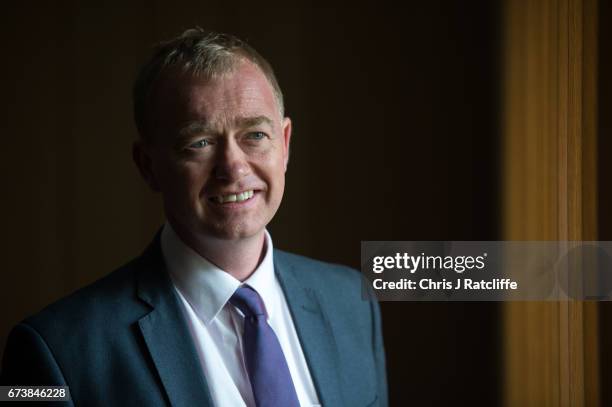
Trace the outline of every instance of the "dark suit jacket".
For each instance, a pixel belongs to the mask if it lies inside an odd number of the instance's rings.
[[[101,406],[212,406],[210,394],[185,320],[176,295],[165,268],[158,235],[143,255],[91,285],[50,306],[19,324],[10,333],[4,355],[0,383],[5,385],[68,385],[74,405]],[[378,304],[374,301],[362,300],[360,274],[348,268],[320,262],[276,250],[274,254],[275,270],[285,294],[320,401],[325,406],[387,406],[385,363]]]

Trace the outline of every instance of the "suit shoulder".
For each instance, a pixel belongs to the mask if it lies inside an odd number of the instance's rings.
[[[349,267],[320,261],[297,255],[284,252],[274,253],[278,268],[277,272],[281,278],[281,283],[291,281],[291,288],[296,289],[297,287],[313,291],[330,322],[336,329],[337,340],[344,338],[348,341],[354,341],[346,336],[354,336],[359,332],[364,343],[370,341],[371,337],[375,307],[370,296],[366,295],[367,286],[361,273]]]
[[[136,264],[139,259],[135,259],[103,277],[50,304],[37,313],[25,319],[24,323],[39,331],[43,332],[59,325],[70,324],[82,325],[84,321],[96,321],[103,314],[121,311],[126,300],[134,298]]]
[[[274,255],[276,260],[280,264],[291,267],[297,270],[301,270],[305,271],[298,273],[314,282],[323,283],[327,286],[336,287],[341,286],[348,288],[359,288],[362,282],[362,276],[360,272],[350,267],[344,265],[326,262],[304,256],[275,249]]]

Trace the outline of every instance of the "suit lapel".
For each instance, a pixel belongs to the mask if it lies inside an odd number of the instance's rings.
[[[295,266],[286,263],[275,254],[275,271],[285,295],[303,351],[321,403],[325,406],[340,406],[344,405],[342,398],[336,355],[338,354],[334,335],[317,292],[314,288],[306,286],[299,279],[300,273],[308,273],[308,270],[296,270]]]
[[[189,331],[179,306],[178,299],[173,290],[171,281],[165,270],[158,234],[155,240],[141,258],[142,263],[138,276],[138,297],[154,308],[151,312],[140,319],[138,324],[144,340],[172,406],[213,406],[211,396]]]

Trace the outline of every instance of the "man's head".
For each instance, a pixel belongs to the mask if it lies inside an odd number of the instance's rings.
[[[140,139],[134,145],[134,158],[144,178],[153,189],[162,193],[167,218],[182,238],[195,243],[209,238],[236,240],[260,235],[277,210],[284,192],[284,174],[286,169],[292,122],[283,116],[282,94],[269,64],[250,47],[232,36],[206,33],[200,30],[189,30],[178,38],[160,45],[149,63],[142,69],[134,88],[134,112]]]
[[[148,140],[150,136],[148,109],[152,100],[155,96],[154,92],[157,84],[170,70],[177,70],[205,78],[211,78],[220,76],[232,71],[238,62],[244,59],[248,60],[259,67],[272,86],[280,109],[281,116],[284,116],[284,106],[283,95],[272,68],[268,62],[254,49],[246,43],[231,35],[207,32],[199,28],[186,30],[180,37],[159,44],[151,57],[140,71],[133,88],[134,118],[141,139]]]

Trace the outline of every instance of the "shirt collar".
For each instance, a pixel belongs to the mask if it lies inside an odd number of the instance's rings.
[[[280,299],[278,294],[276,277],[274,272],[273,249],[272,239],[269,233],[265,229],[265,243],[266,251],[265,255],[257,269],[243,283],[250,286],[258,292],[264,303],[268,320],[272,317],[274,310],[278,308]]]
[[[234,293],[242,284],[247,284],[258,292],[264,303],[268,317],[270,319],[279,300],[275,290],[276,281],[274,272],[273,249],[272,240],[269,234],[265,229],[265,255],[260,264],[250,277],[243,283],[218,267],[200,255],[184,243],[178,236],[167,221],[161,235],[161,247],[169,273],[176,287],[191,305],[198,316],[206,325],[212,322]]]

